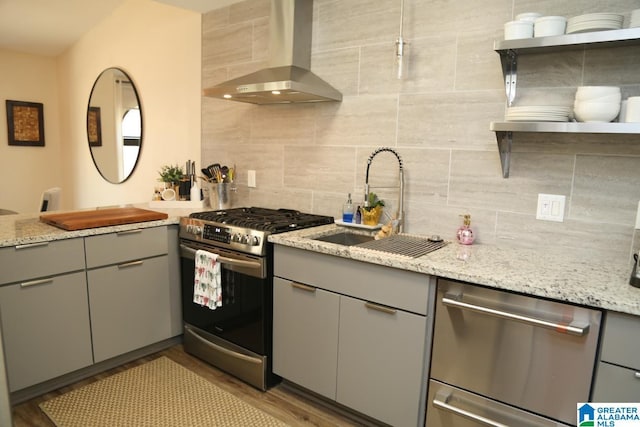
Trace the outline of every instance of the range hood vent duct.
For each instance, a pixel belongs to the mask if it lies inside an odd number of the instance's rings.
[[[311,55],[313,0],[271,0],[271,12],[269,30],[269,68],[264,69],[217,85],[204,90],[205,96],[256,104],[273,104],[336,101],[342,101],[342,94],[322,79],[310,71]]]

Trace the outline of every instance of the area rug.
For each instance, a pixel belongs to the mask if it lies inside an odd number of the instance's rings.
[[[57,427],[102,427],[165,426],[169,427],[256,426],[287,426],[283,422],[239,399],[189,370],[165,357],[161,357],[152,361],[117,374],[41,403],[39,406]]]

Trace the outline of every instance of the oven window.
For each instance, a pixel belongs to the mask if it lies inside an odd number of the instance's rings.
[[[259,354],[265,354],[264,318],[265,290],[267,286],[267,280],[253,277],[226,269],[223,263],[221,276],[222,294],[222,306],[213,310],[199,305],[193,302],[194,260],[186,258],[181,258],[182,294],[183,317],[185,322],[247,349]]]

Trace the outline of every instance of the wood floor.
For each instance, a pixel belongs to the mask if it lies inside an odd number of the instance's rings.
[[[55,427],[38,407],[39,403],[114,374],[149,361],[161,356],[165,356],[182,365],[250,404],[293,426],[355,426],[364,425],[360,421],[356,421],[346,414],[341,413],[300,395],[281,385],[269,389],[266,393],[262,392],[184,352],[182,345],[177,345],[166,350],[107,371],[69,386],[61,388],[18,405],[13,408],[13,415],[14,427]]]

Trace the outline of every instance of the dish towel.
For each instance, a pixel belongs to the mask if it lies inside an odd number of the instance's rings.
[[[197,250],[195,257],[194,292],[193,302],[214,310],[222,305],[221,270],[220,263],[217,262],[217,255],[203,250]]]

